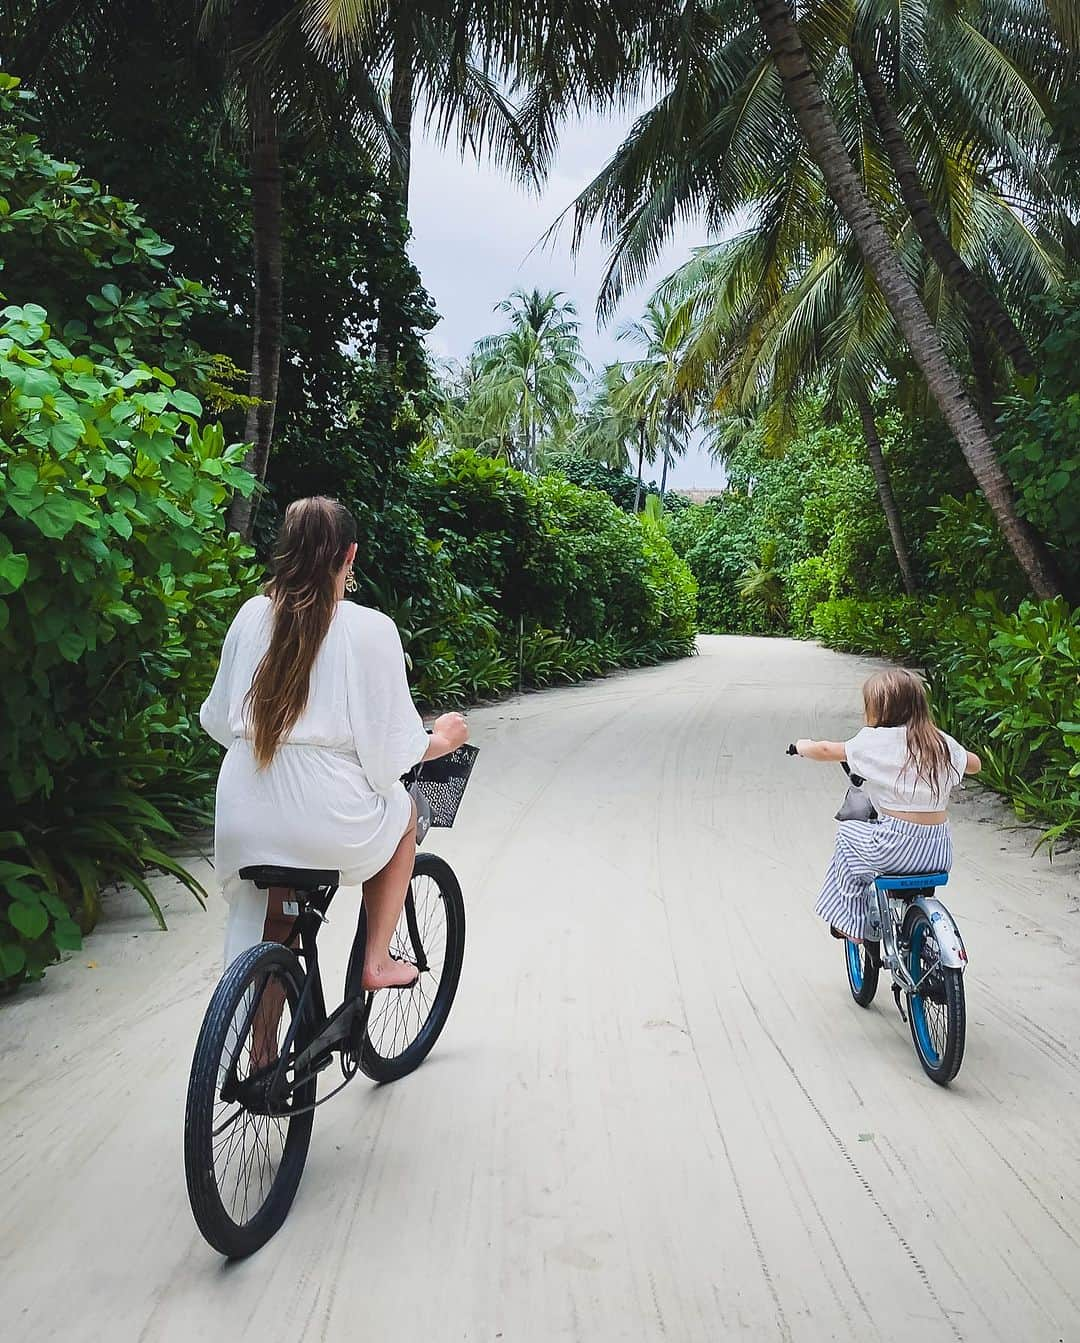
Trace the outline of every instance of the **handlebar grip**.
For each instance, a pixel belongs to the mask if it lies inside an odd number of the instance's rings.
[[[786,749],[786,754],[790,756],[794,756],[799,755],[795,743],[790,743]]]

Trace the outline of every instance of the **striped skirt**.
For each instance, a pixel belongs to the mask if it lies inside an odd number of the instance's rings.
[[[869,906],[869,896],[874,876],[882,874],[910,874],[950,870],[952,863],[952,835],[948,822],[930,825],[883,816],[875,821],[842,821],[838,826],[833,857],[815,907],[816,913],[848,937],[863,938]]]

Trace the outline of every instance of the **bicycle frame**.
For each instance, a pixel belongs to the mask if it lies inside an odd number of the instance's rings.
[[[900,934],[909,909],[919,908],[929,920],[937,942],[940,965],[964,971],[967,964],[967,955],[957,925],[943,902],[919,888],[913,896],[881,890],[875,885],[872,890],[870,910],[870,938],[880,942],[882,964],[890,971],[894,984],[909,994],[921,991],[921,982],[913,981],[904,956]]]
[[[286,1105],[290,1096],[308,1083],[332,1061],[334,1051],[355,1034],[362,1034],[371,1004],[371,995],[363,993],[353,967],[362,964],[362,953],[366,940],[366,921],[362,904],[354,937],[343,1001],[331,1015],[327,1015],[318,957],[317,936],[319,928],[328,921],[326,912],[337,889],[336,885],[313,891],[292,891],[294,900],[282,902],[284,913],[291,914],[288,904],[296,905],[295,922],[285,945],[295,951],[302,962],[305,973],[301,994],[272,1075],[258,1074],[239,1086],[239,1091],[259,1089],[262,1101],[271,1109]],[[294,1058],[290,1057],[302,1022],[312,1022],[318,1026],[318,1034]],[[256,997],[238,1038],[243,1040],[258,1005]],[[292,1081],[286,1078],[289,1067],[294,1071]]]

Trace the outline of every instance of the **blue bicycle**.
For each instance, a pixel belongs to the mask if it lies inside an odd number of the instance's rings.
[[[863,943],[843,942],[848,982],[853,999],[862,1007],[869,1007],[876,995],[882,966],[891,973],[893,997],[901,1016],[907,1020],[917,1055],[926,1074],[937,1084],[946,1086],[956,1077],[963,1060],[966,1037],[966,1007],[963,974],[969,960],[959,930],[949,910],[934,892],[948,883],[948,873],[880,874],[874,880],[866,932]],[[843,768],[856,788],[864,782],[844,764]]]
[[[966,1034],[966,1011],[963,974],[968,959],[960,933],[948,909],[934,893],[948,882],[947,872],[907,875],[877,875],[873,885],[867,935],[861,945],[845,941],[845,960],[849,985],[854,1001],[865,1008],[874,1000],[882,965],[891,973],[894,999],[902,1017],[906,1016],[918,1058],[925,1072],[935,1083],[945,1086],[957,1075],[963,1059]]]

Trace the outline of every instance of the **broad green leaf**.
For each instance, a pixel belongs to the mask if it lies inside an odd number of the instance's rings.
[[[18,590],[25,581],[29,570],[29,559],[26,554],[12,553],[0,560],[0,581],[5,582],[12,591]]]
[[[28,516],[28,520],[33,523],[44,536],[59,540],[65,538],[78,523],[92,520],[92,515],[86,506],[65,496],[58,491],[47,495],[42,503]]]
[[[170,399],[174,407],[183,413],[195,416],[201,416],[204,411],[200,402],[194,395],[179,389],[170,392]]]
[[[57,920],[52,930],[53,940],[59,950],[76,951],[82,948],[82,937],[79,926],[68,917]]]
[[[41,936],[49,926],[49,917],[42,904],[32,905],[14,901],[7,909],[7,917],[12,926],[24,937],[32,941]]]
[[[56,641],[56,647],[62,657],[69,662],[76,662],[86,649],[86,640],[82,635],[72,631],[67,631],[59,636]]]
[[[0,860],[0,882],[5,884],[13,879],[35,875],[35,869],[25,865],[4,860]]]
[[[23,948],[15,943],[0,941],[0,975],[8,980],[21,974],[26,964],[26,954]]]

